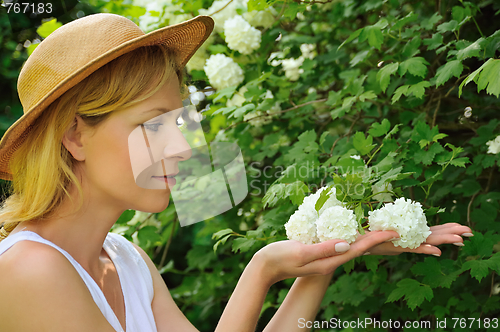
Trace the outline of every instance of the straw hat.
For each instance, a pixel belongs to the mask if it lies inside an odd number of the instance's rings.
[[[212,18],[205,16],[198,16],[185,22],[159,29],[146,34],[132,21],[119,15],[102,13],[86,16],[64,25],[56,30],[40,43],[25,63],[20,73],[17,86],[24,113],[5,133],[0,142],[0,179],[13,180],[8,165],[9,161],[13,153],[22,143],[29,132],[34,121],[46,107],[67,91],[99,68],[116,58],[140,47],[154,45],[163,45],[173,50],[178,64],[183,67],[201,45],[209,36],[213,29],[214,25]]]

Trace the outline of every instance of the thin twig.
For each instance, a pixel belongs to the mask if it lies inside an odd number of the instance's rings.
[[[231,125],[227,127],[224,131],[225,131],[242,123],[249,122],[257,118],[261,117],[265,117],[272,116],[288,112],[307,105],[320,102],[324,102],[328,100],[327,98],[323,98],[325,99],[321,99],[307,102],[303,104],[297,105],[294,106],[285,110],[280,111],[271,113],[269,114],[264,114],[253,117],[249,119],[238,122]]]
[[[478,193],[475,193],[472,197],[468,205],[467,212],[467,222],[469,227],[473,227],[471,225],[470,213],[471,215],[471,207],[474,200]]]
[[[441,100],[441,96],[438,100],[438,102],[436,108],[434,112],[432,124],[432,127],[434,127],[436,123],[437,113],[440,107]]]
[[[208,15],[209,16],[211,16],[218,13],[224,9],[232,2],[233,2],[233,0],[229,0],[231,1],[228,1],[228,3],[218,10]]]
[[[159,266],[159,271],[164,265],[165,261],[169,247],[172,241],[173,235],[174,234],[177,222],[177,218],[176,217],[173,221],[172,230],[170,234],[169,238],[165,246]]]

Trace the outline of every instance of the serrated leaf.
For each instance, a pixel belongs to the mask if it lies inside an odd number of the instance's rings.
[[[371,127],[368,132],[371,136],[377,137],[381,136],[385,134],[389,131],[391,125],[388,119],[383,119],[381,123],[376,123],[378,122],[373,123]]]
[[[235,254],[239,251],[242,253],[248,251],[256,242],[257,241],[253,239],[249,239],[245,237],[241,237],[233,240],[232,246],[232,250]]]
[[[430,65],[429,64],[424,58],[420,57],[414,57],[400,63],[399,68],[399,72],[400,76],[402,76],[407,72],[415,76],[424,77],[426,76],[427,72],[427,65]]]
[[[294,205],[298,205],[302,204],[304,198],[306,193],[310,191],[309,190],[307,186],[301,181],[296,181],[294,182],[286,185],[286,194]]]
[[[408,91],[408,96],[412,94],[417,98],[421,99],[424,96],[425,92],[425,88],[429,87],[431,86],[430,82],[426,81],[422,81],[418,83],[417,84],[411,85]]]
[[[466,167],[465,164],[470,163],[470,161],[468,157],[460,157],[462,158],[458,158],[451,160],[450,164],[459,167]]]
[[[328,96],[328,100],[324,103],[331,106],[335,106],[341,99],[341,91],[335,92],[337,91],[330,91]]]
[[[493,58],[490,58],[480,67],[472,73],[469,75],[467,77],[460,85],[459,88],[458,96],[460,97],[462,93],[462,88],[469,83],[474,80],[475,81],[477,81],[478,74],[485,68],[489,65],[491,61],[495,61],[494,60]]]
[[[232,233],[234,231],[230,228],[226,228],[226,229],[221,230],[217,232],[212,235],[212,239],[218,239],[222,238],[222,237]]]
[[[444,33],[450,31],[456,31],[458,24],[459,23],[455,20],[451,20],[451,21],[440,24],[437,28],[437,31],[441,33]]]
[[[410,86],[408,85],[405,85],[401,86],[395,91],[391,101],[392,105],[393,104],[398,101],[403,94],[405,94],[406,95]]]
[[[383,42],[383,35],[381,31],[381,28],[374,26],[366,26],[362,31],[359,36],[359,41],[362,42],[365,40],[368,40],[369,45],[379,50]]]
[[[315,211],[319,213],[325,202],[329,199],[331,195],[330,190],[331,190],[331,186],[322,191],[319,198],[318,199],[315,204]]]
[[[363,93],[358,97],[361,102],[363,102],[367,99],[371,99],[373,100],[377,99],[377,95],[372,91],[371,90]]]
[[[396,72],[399,66],[399,63],[393,63],[383,67],[377,74],[376,78],[379,83],[381,88],[383,92],[385,92],[389,84],[390,80],[390,76]]]
[[[369,134],[365,139],[365,135],[361,132],[356,132],[356,133],[353,137],[353,144],[355,148],[359,151],[361,155],[365,155],[369,153],[369,152],[376,146],[372,144],[373,142],[373,137]]]
[[[465,48],[458,51],[456,55],[458,60],[463,60],[470,57],[478,57],[481,50],[481,45],[480,45],[484,40],[484,38],[480,38]]]
[[[488,63],[484,68],[479,75],[477,79],[478,92],[486,88],[486,92],[489,94],[494,95],[498,98],[500,94],[500,60],[496,59]]]
[[[438,69],[436,73],[436,87],[438,87],[443,84],[447,82],[452,76],[459,77],[463,70],[463,66],[460,60],[454,60],[448,62],[444,65],[439,68]]]
[[[432,38],[424,39],[423,42],[424,45],[427,45],[427,50],[433,50],[437,48],[443,44],[443,35],[438,33],[432,35]]]
[[[426,298],[429,301],[431,301],[434,295],[432,289],[428,285],[424,285],[417,281],[412,279],[403,279],[397,283],[397,288],[391,292],[386,302],[393,302],[398,300],[403,297],[407,302],[408,307],[412,310],[421,305]]]
[[[489,269],[490,265],[487,260],[471,260],[466,262],[465,262],[462,267],[463,271],[469,270],[472,277],[476,278],[479,282],[485,277],[489,274]]]

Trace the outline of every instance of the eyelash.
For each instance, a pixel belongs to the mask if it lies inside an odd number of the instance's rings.
[[[159,127],[163,125],[163,123],[156,123],[152,124],[143,124],[146,129],[155,132],[157,132]],[[179,128],[183,127],[184,124],[182,122],[181,124],[178,118],[176,121],[176,123]],[[152,127],[156,128],[154,129],[150,128]]]

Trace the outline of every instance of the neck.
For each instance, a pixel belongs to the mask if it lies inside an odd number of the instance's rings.
[[[66,198],[58,208],[45,219],[29,221],[20,223],[13,231],[13,233],[23,230],[31,230],[47,240],[52,242],[69,253],[90,275],[98,275],[102,268],[101,257],[105,254],[103,250],[103,244],[110,229],[126,208],[120,207],[118,203],[107,200],[99,195],[84,195],[86,198],[81,208],[75,212],[76,207]],[[74,194],[75,190],[69,190]],[[77,198],[73,200],[77,203]]]

